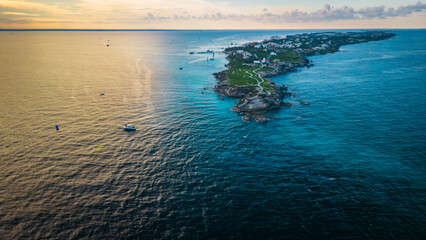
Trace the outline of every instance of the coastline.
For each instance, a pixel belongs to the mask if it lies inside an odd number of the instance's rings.
[[[345,45],[384,40],[394,37],[397,34],[380,31],[366,31],[364,32],[355,32],[339,33],[331,32],[289,35],[284,37],[273,36],[269,39],[261,42],[253,42],[244,44],[240,46],[228,47],[224,51],[227,55],[226,59],[230,62],[225,65],[228,69],[217,73],[213,73],[217,81],[214,91],[219,94],[221,99],[225,96],[239,99],[236,105],[230,109],[244,116],[241,118],[246,122],[254,119],[259,122],[263,122],[272,117],[266,117],[265,114],[269,109],[275,108],[288,107],[293,104],[284,101],[285,96],[293,96],[286,86],[277,86],[270,78],[283,75],[289,72],[297,72],[297,68],[304,67],[311,67],[315,65],[306,57],[317,55],[323,55],[339,51],[340,47]],[[310,105],[306,102],[300,101],[300,105]]]

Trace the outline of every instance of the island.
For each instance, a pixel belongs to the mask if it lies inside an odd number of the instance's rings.
[[[313,62],[307,59],[308,56],[331,53],[338,51],[341,46],[350,44],[363,43],[371,41],[376,41],[388,39],[395,36],[394,33],[379,31],[363,31],[359,32],[333,32],[311,33],[288,35],[283,37],[273,36],[269,39],[258,42],[254,42],[246,43],[240,46],[228,47],[223,52],[227,54],[228,64],[224,65],[229,69],[213,74],[218,82],[214,89],[215,92],[220,95],[221,101],[224,96],[238,98],[237,104],[231,109],[244,115],[242,118],[245,122],[254,119],[262,123],[267,120],[265,113],[270,109],[285,106],[290,106],[293,104],[283,101],[285,97],[294,95],[284,86],[278,86],[268,78],[291,72],[297,71],[296,68],[313,66]],[[305,105],[310,104],[301,100],[300,104]]]

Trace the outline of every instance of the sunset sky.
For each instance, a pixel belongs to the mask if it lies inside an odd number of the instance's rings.
[[[41,29],[200,29],[311,29],[320,28],[324,29],[337,28],[426,28],[426,4],[417,1],[405,0],[330,0],[326,1],[316,0],[272,0],[266,1],[242,0],[100,0],[0,0],[0,29],[20,28]]]

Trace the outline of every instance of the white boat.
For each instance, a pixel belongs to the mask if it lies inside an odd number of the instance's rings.
[[[126,125],[124,128],[125,131],[135,131],[136,129],[136,127],[130,125]]]

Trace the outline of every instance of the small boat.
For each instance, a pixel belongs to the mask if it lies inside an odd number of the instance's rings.
[[[188,54],[192,54],[191,55],[195,53],[195,52],[192,51]]]
[[[180,66],[179,70],[183,70],[182,66],[181,68]]]
[[[123,129],[126,131],[135,131],[136,129],[136,127],[130,125],[126,125]]]

